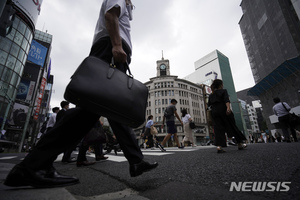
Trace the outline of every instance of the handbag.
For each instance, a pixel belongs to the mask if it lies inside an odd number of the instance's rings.
[[[191,129],[195,129],[196,127],[195,123],[192,121],[191,122],[190,120],[189,125]]]
[[[89,56],[83,61],[72,76],[71,80],[67,86],[63,97],[70,102],[89,111],[108,118],[133,128],[140,126],[145,120],[145,113],[147,104],[148,92],[148,88],[142,83],[134,79],[127,64],[129,75],[126,74],[119,70],[112,64],[110,64],[94,56]]]
[[[155,135],[158,134],[158,133],[157,129],[153,126],[151,126],[150,131],[151,135]]]

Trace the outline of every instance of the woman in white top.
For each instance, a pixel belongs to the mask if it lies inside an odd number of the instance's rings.
[[[181,110],[182,116],[181,115],[184,128],[184,133],[185,135],[182,142],[184,146],[184,142],[189,141],[193,146],[194,148],[196,145],[195,141],[194,143],[193,133],[192,135],[193,132],[189,125],[189,124],[192,120],[191,116],[189,115],[191,114],[188,114],[186,109],[182,109],[184,110]]]

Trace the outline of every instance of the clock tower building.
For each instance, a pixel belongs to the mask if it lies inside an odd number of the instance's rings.
[[[170,69],[169,60],[165,60],[162,56],[162,59],[157,61],[156,64],[157,62],[157,76],[169,76],[170,74]]]

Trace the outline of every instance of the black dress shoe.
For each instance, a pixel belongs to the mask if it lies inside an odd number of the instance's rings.
[[[10,186],[13,187],[26,186],[30,186],[38,188],[43,188],[62,187],[71,185],[79,183],[79,179],[75,177],[61,175],[52,167],[51,169],[45,170],[39,170],[35,171],[31,169],[18,165],[16,165],[10,172],[6,178],[4,185]]]
[[[77,167],[86,166],[92,165],[96,163],[95,162],[83,161],[81,162],[77,162],[76,166],[77,164]]]
[[[155,162],[152,164],[149,163],[144,161],[143,159],[140,163],[130,165],[130,173],[131,177],[135,177],[140,175],[144,172],[150,171],[151,170],[157,167],[159,163]]]

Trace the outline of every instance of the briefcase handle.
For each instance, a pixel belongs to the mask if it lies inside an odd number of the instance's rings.
[[[134,78],[134,77],[131,72],[127,61],[124,63],[127,69],[126,72],[127,70],[129,74],[128,75],[129,77]],[[116,66],[114,62],[114,58],[112,56],[112,59],[110,65],[112,68],[116,68]]]

